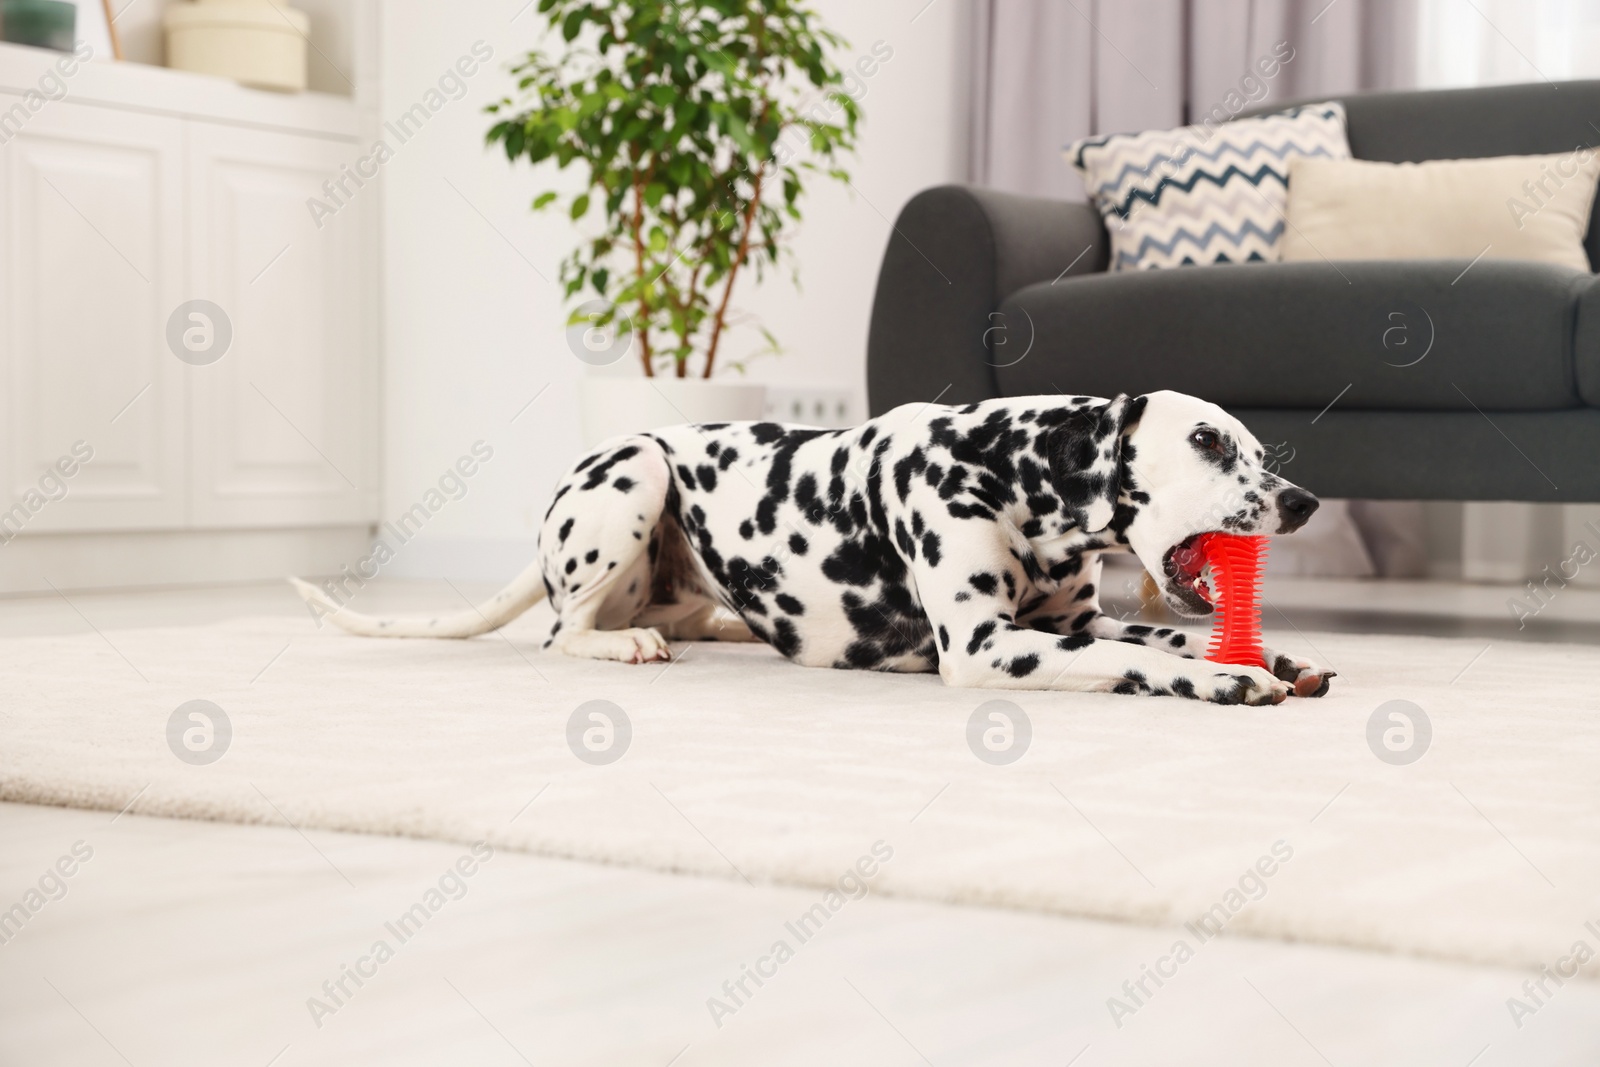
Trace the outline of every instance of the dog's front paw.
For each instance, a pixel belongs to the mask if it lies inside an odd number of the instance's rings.
[[[1229,666],[1199,679],[1197,696],[1210,702],[1227,705],[1242,704],[1255,706],[1281,704],[1290,693],[1290,686],[1264,669],[1246,666]]]
[[[1319,666],[1311,662],[1268,650],[1265,655],[1265,661],[1275,677],[1292,685],[1294,695],[1301,697],[1320,697],[1328,692],[1331,679],[1337,676],[1337,672]]]

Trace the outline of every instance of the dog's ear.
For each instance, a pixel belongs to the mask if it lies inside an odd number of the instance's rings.
[[[1144,396],[1133,398],[1121,394],[1106,403],[1072,409],[1065,420],[1052,431],[1048,447],[1051,481],[1069,517],[1086,533],[1100,532],[1111,523],[1121,490],[1121,472],[1125,437],[1136,424],[1147,402]]]

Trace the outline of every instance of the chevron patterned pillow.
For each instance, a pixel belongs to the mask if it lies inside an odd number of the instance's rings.
[[[1089,137],[1075,142],[1067,151],[1068,160],[1082,172],[1089,197],[1102,216],[1112,239],[1111,270],[1132,270],[1280,259],[1280,239],[1284,230],[1290,156],[1350,159],[1343,104],[1331,102],[1297,107],[1277,114],[1170,130]]]

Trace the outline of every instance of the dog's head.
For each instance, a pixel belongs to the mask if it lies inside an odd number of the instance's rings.
[[[1202,565],[1192,546],[1199,535],[1213,531],[1241,535],[1291,533],[1304,525],[1320,504],[1316,497],[1264,468],[1265,449],[1243,424],[1215,405],[1182,393],[1159,391],[1133,398],[1125,396],[1077,410],[1055,431],[1050,463],[1052,481],[1069,514],[1086,533],[1108,532],[1129,545],[1162,590],[1167,603],[1183,615],[1209,615],[1213,606],[1194,588]]]

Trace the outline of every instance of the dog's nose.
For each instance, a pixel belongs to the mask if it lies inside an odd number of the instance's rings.
[[[1320,505],[1320,501],[1312,494],[1296,486],[1283,490],[1278,497],[1278,503],[1281,519],[1280,533],[1290,533],[1304,526]]]

